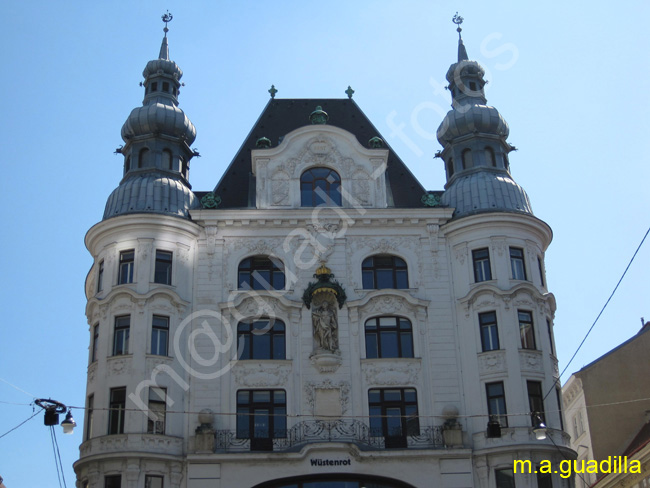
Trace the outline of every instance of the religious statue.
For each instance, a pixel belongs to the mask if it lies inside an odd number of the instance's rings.
[[[324,300],[318,307],[314,307],[312,314],[313,335],[316,342],[317,348],[324,350],[333,352],[338,349],[338,327],[336,311],[328,301]]]

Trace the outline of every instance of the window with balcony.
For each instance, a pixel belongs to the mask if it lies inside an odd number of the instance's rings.
[[[148,415],[147,434],[165,434],[166,406],[166,388],[150,387],[149,390]]]
[[[286,359],[286,349],[285,326],[284,322],[278,319],[267,319],[269,318],[248,322],[240,322],[237,329],[238,349],[241,353],[239,359],[243,360],[250,359]]]
[[[482,349],[483,352],[501,349],[500,348],[497,321],[495,312],[479,313],[479,323],[481,339]]]
[[[543,399],[542,384],[540,381],[529,381],[527,383],[527,388],[530,411],[532,415],[532,426],[536,426],[538,420],[535,416],[537,413],[542,422],[546,423]]]
[[[520,280],[524,281],[527,279],[526,275],[526,271],[524,259],[524,253],[523,249],[519,248],[510,247],[509,249],[511,268],[511,276],[513,280]]]
[[[317,167],[309,169],[302,174],[300,179],[301,203],[301,207],[338,206],[342,206],[341,189],[341,178],[336,172],[328,168]]]
[[[113,356],[129,354],[130,319],[130,316],[121,316],[115,318],[114,334],[113,341]]]
[[[238,390],[237,395],[237,438],[244,439],[250,439],[251,450],[273,450],[273,438],[285,438],[287,434],[286,409],[286,394],[284,390]]]
[[[151,355],[168,356],[169,319],[168,317],[154,315],[152,319],[151,349]]]
[[[490,257],[488,248],[483,248],[481,249],[473,250],[472,253],[474,272],[474,278],[476,282],[488,281],[492,279],[491,274]]]
[[[238,289],[269,290],[281,290],[285,288],[285,280],[284,265],[280,260],[266,256],[254,256],[241,261],[238,268]]]
[[[416,436],[420,434],[420,430],[418,413],[417,394],[416,390],[411,388],[392,388],[388,389],[372,389],[368,391],[371,436],[384,436],[385,448],[400,448],[407,447],[407,436]]]
[[[126,400],[126,387],[110,388],[109,418],[108,427],[108,435],[116,434],[120,434],[124,433],[125,408]]]
[[[520,336],[521,346],[522,349],[529,349],[533,350],[536,349],[534,329],[533,321],[532,317],[532,313],[527,311],[518,311],[518,316]]]
[[[508,427],[508,421],[506,405],[506,400],[503,382],[486,383],[486,390],[488,413],[490,417],[499,422],[502,427]]]
[[[170,285],[172,284],[172,264],[173,254],[172,252],[157,250],[156,253],[155,263],[154,282],[156,283]]]
[[[362,263],[362,285],[364,289],[408,289],[408,270],[406,262],[402,259],[398,257],[390,255],[376,255],[366,258]]]
[[[119,269],[118,284],[124,284],[133,283],[134,271],[134,259],[135,253],[133,249],[120,252],[119,261]]]
[[[372,318],[366,321],[365,326],[366,354],[366,358],[410,358],[414,357],[413,344],[413,336],[411,322],[406,318],[390,316]]]

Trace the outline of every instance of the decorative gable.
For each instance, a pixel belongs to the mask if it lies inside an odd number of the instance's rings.
[[[337,172],[341,178],[342,207],[386,208],[387,204],[385,174],[389,152],[385,149],[370,149],[362,147],[352,133],[336,127],[324,125],[302,127],[286,135],[281,144],[275,148],[263,149],[256,149],[251,152],[253,173],[256,177],[256,208],[297,208],[301,207],[300,177],[308,169],[318,167],[328,168]]]

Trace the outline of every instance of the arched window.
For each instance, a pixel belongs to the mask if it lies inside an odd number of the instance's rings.
[[[130,172],[131,162],[131,157],[129,156],[127,156],[125,160],[124,173],[125,175],[129,170]]]
[[[509,164],[508,157],[504,152],[503,157],[504,168],[509,171]]]
[[[448,178],[450,178],[454,175],[454,171],[453,158],[449,158],[448,162],[447,163],[447,168]]]
[[[189,173],[188,175],[189,169],[187,162],[184,158],[180,158],[181,164],[181,170],[182,176],[186,179],[188,179]]]
[[[407,319],[402,317],[388,316],[383,316],[370,319],[365,322],[366,358],[410,358],[414,357],[413,346],[413,338],[411,322]]]
[[[489,166],[496,167],[496,162],[494,150],[490,147],[486,145],[485,151],[485,155],[488,167]]]
[[[147,148],[142,148],[139,153],[138,164],[138,168],[143,168],[147,166],[148,166],[149,153],[149,149]]]
[[[280,290],[285,288],[285,276],[283,263],[277,259],[271,259],[266,256],[256,256],[245,259],[240,262],[238,270],[238,289],[269,290]]]
[[[167,170],[172,170],[172,152],[168,149],[164,149],[162,153],[162,169]]]
[[[473,166],[472,151],[469,149],[464,149],[462,152],[462,166],[464,170],[467,169],[472,168]]]
[[[252,359],[286,359],[285,330],[285,326],[284,322],[278,319],[273,319],[265,318],[249,322],[239,322],[237,329],[237,337],[238,351],[241,351],[239,359],[243,360]]]
[[[303,173],[301,177],[301,206],[306,207],[316,207],[321,205],[332,206],[341,206],[342,202],[341,195],[341,180],[339,174],[328,168],[311,168]]]
[[[388,288],[399,289],[408,289],[408,272],[406,262],[402,259],[398,257],[390,255],[377,255],[366,258],[362,264],[362,283],[364,289],[384,289]]]

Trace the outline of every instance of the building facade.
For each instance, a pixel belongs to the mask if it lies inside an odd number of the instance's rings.
[[[496,109],[485,104],[483,67],[470,59],[460,38],[458,60],[447,73],[453,106],[437,130],[447,181],[444,191],[426,191],[350,97],[346,99],[274,99],[275,92],[221,180],[211,192],[193,192],[188,180],[196,130],[177,103],[182,70],[170,59],[166,30],[159,57],[145,65],[143,106],[133,110],[122,128],[124,177],[107,201],[103,220],[89,230],[85,243],[94,260],[86,282],[90,344],[84,440],[75,466],[78,487],[178,488],[327,487],[341,488],[569,486],[558,474],[513,474],[513,459],[529,459],[534,464],[573,456],[563,425],[552,330],[555,302],[545,283],[544,254],[553,237],[549,226],[534,216],[526,193],[512,178],[509,165],[508,125]],[[551,440],[537,441],[532,430],[542,419]]]

